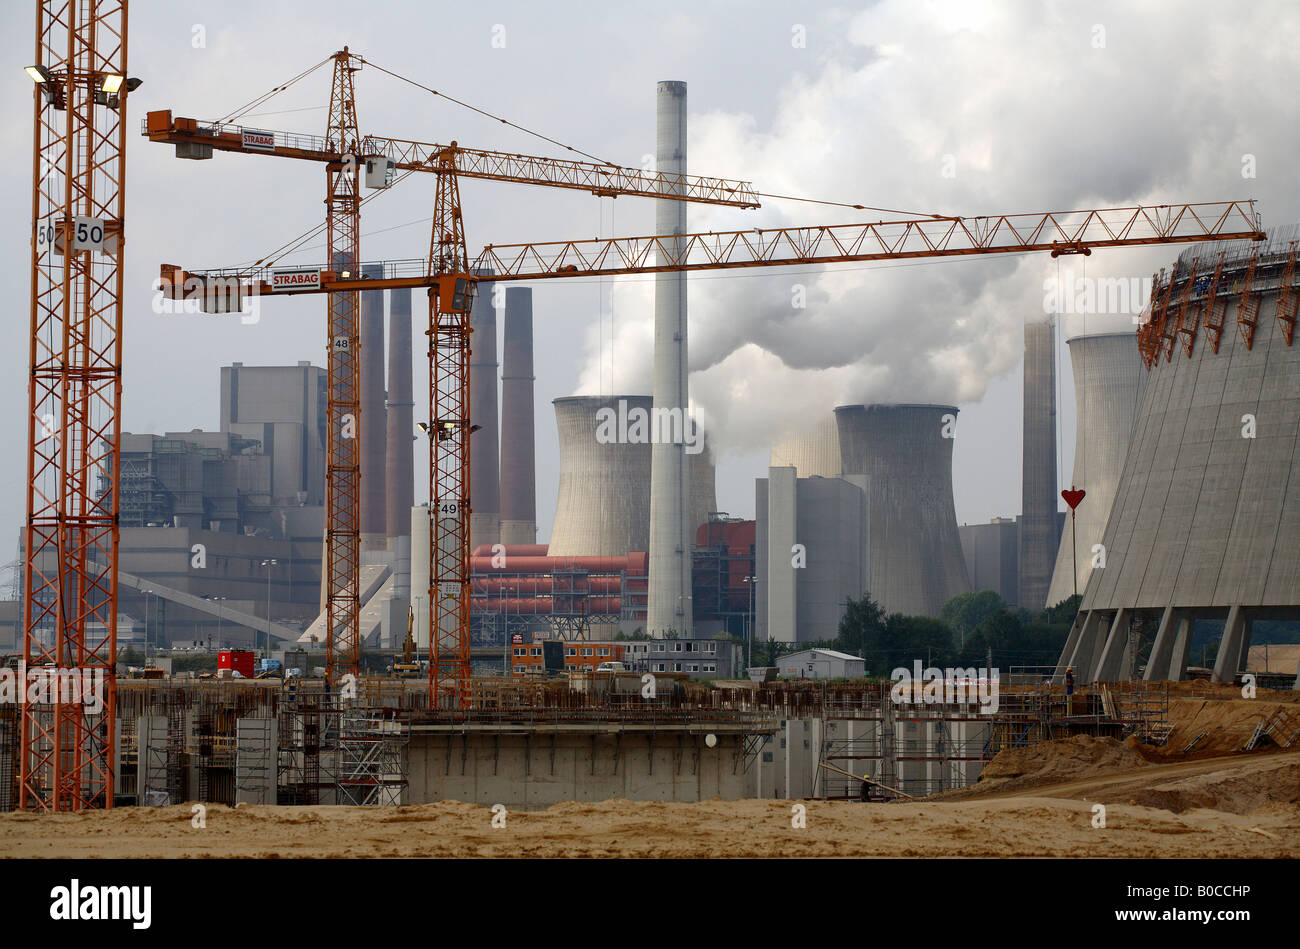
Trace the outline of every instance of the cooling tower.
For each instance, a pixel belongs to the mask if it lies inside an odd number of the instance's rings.
[[[386,453],[386,523],[390,549],[394,552],[395,597],[404,600],[409,598],[411,541],[410,528],[411,509],[414,504],[413,473],[413,448],[415,436],[413,416],[411,290],[402,289],[389,292],[389,339]]]
[[[815,422],[810,422],[808,428],[786,434],[771,446],[769,467],[796,467],[798,477],[839,477],[841,470],[840,446],[836,419],[833,413],[828,414]]]
[[[857,405],[835,408],[841,454],[841,466],[844,474],[868,476],[868,593],[888,613],[937,616],[950,598],[971,590],[957,529],[952,482],[952,457],[956,407],[936,405]]]
[[[500,502],[497,377],[498,373],[495,291],[490,284],[475,295],[470,313],[471,337],[471,354],[469,360],[471,422],[481,427],[471,435],[470,487],[471,509],[470,525],[471,547],[498,543],[500,538]]]
[[[507,546],[535,544],[537,536],[535,470],[535,440],[532,311],[532,288],[508,287],[505,292],[500,455],[500,541]]]
[[[1131,674],[1124,661],[1132,618],[1141,615],[1158,625],[1145,676],[1155,679],[1185,678],[1193,622],[1198,619],[1224,620],[1214,679],[1229,682],[1244,665],[1254,619],[1300,618],[1300,355],[1292,337],[1298,294],[1295,243],[1274,237],[1265,244],[1198,245],[1183,252],[1170,276],[1162,273],[1154,283],[1150,321],[1139,329],[1139,350],[1151,362],[1121,476],[1103,534],[1106,564],[1092,573],[1057,672],[1071,665],[1079,681],[1112,680]]]
[[[1025,323],[1024,332],[1022,491],[1022,507],[1019,530],[1019,607],[1040,611],[1045,605],[1059,541],[1056,458],[1056,416],[1054,326],[1047,322]]]
[[[1121,475],[1137,408],[1146,378],[1133,333],[1085,335],[1068,340],[1076,403],[1076,442],[1072,486],[1087,492],[1072,519],[1067,515],[1046,604],[1055,605],[1075,594],[1075,577],[1078,591],[1084,591],[1092,571],[1093,545],[1100,543],[1110,508]]]
[[[594,397],[580,396],[554,399],[560,449],[560,471],[556,513],[548,549],[550,556],[622,556],[633,550],[645,550],[649,541],[651,445],[646,441],[598,440],[598,413],[603,409],[619,415],[621,402],[626,408],[625,415],[651,410],[652,400],[649,396],[622,396]]]
[[[386,429],[384,361],[384,294],[382,290],[368,290],[359,292],[360,380],[361,417],[359,427],[361,474],[360,530],[362,552],[388,549],[386,497]],[[382,268],[377,266],[362,266],[362,276],[370,278],[382,277]]]
[[[689,597],[692,586],[692,546],[695,532],[689,516],[690,479],[684,442],[664,439],[654,444],[652,454],[647,631],[654,638],[672,631],[683,637],[691,637],[693,626]],[[685,413],[689,405],[686,276],[682,271],[655,274],[655,329],[653,371],[655,409]],[[657,122],[656,167],[659,172],[681,174],[687,173],[686,84],[682,82],[660,82],[657,86]],[[663,235],[686,233],[686,203],[659,199],[656,203],[656,234]]]

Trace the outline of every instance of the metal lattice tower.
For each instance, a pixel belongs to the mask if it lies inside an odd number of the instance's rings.
[[[360,443],[359,300],[356,291],[329,294],[328,413],[329,425],[326,502],[327,540],[327,675],[331,681],[360,671],[359,601],[358,578],[360,562]],[[359,259],[359,137],[355,107],[353,74],[361,68],[346,48],[335,54],[327,143],[345,158],[327,165],[327,238],[331,265],[340,272],[356,267]]]
[[[126,102],[132,83],[127,82],[127,1],[43,0],[37,3],[34,106],[27,510],[23,654],[29,668],[78,669],[103,678],[102,710],[92,715],[87,705],[56,689],[48,702],[22,706],[19,807],[47,812],[113,806],[114,722],[118,540],[117,516],[121,382],[121,323]],[[104,493],[96,489],[99,476],[113,485]]]

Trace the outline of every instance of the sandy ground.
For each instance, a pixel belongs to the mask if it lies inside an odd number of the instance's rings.
[[[0,814],[0,856],[37,857],[748,857],[877,856],[1300,857],[1300,751],[1242,755],[1165,764],[1127,763],[1114,742],[1097,742],[1092,757],[1115,761],[1067,781],[1051,779],[1026,790],[1009,790],[1007,782],[1036,781],[1033,767],[997,786],[915,803],[872,804],[806,801],[806,828],[792,827],[793,802],[757,801],[682,803],[631,802],[564,803],[539,812],[507,814],[504,828],[493,828],[490,808],[454,802],[386,809],[327,807],[207,807],[206,828],[192,827],[190,806],[143,808],[38,817],[20,813]],[[1106,804],[1106,827],[1094,827],[1093,803]],[[1087,760],[1089,753],[1070,746],[1060,753]],[[1053,775],[1064,769],[1049,761]]]

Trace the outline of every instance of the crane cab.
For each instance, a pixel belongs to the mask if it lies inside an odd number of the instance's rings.
[[[394,181],[396,162],[392,159],[381,156],[365,158],[365,183],[368,188],[375,189],[386,189],[391,187]]]

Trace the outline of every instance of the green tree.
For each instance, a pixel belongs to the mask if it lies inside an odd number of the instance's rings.
[[[845,613],[839,624],[833,648],[845,653],[856,656],[868,648],[875,648],[884,627],[885,617],[884,612],[868,593],[858,600],[847,599]]]
[[[996,592],[992,590],[981,591],[959,594],[948,601],[941,610],[940,617],[954,631],[960,643],[973,634],[987,619],[1000,610],[1005,611],[1008,607],[1006,601]]]

